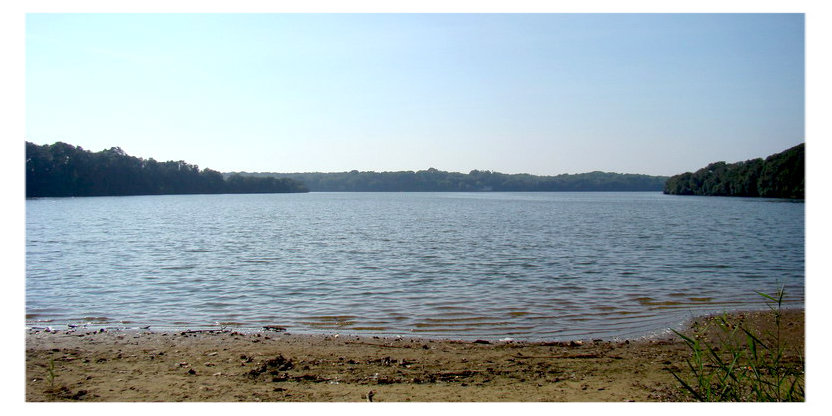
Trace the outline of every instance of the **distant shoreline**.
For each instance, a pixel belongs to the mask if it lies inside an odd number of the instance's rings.
[[[24,199],[30,200],[60,198],[81,198],[114,197],[160,196],[219,195],[250,195],[273,194],[299,194],[322,193],[335,193],[339,194],[356,193],[376,193],[383,194],[406,193],[439,193],[446,194],[455,193],[478,194],[511,193],[618,193],[649,193],[662,194],[662,191],[643,191],[639,190],[623,191],[583,190],[571,191],[479,191],[471,190],[473,191],[316,191],[294,192],[263,192],[241,193],[191,193],[169,194],[141,194],[119,195],[91,195],[69,196],[28,196]],[[780,198],[771,198],[774,199],[782,199]]]
[[[661,192],[668,177],[637,174],[627,174],[597,171],[577,174],[564,174],[553,176],[545,176],[526,174],[508,174],[485,170],[473,170],[468,173],[450,172],[431,168],[417,171],[378,172],[370,171],[281,173],[269,172],[227,172],[222,175],[227,178],[235,175],[258,178],[290,179],[304,184],[310,191],[367,192],[516,192],[607,191],[619,192],[628,191]]]

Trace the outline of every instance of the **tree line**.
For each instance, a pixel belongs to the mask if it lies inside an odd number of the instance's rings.
[[[121,148],[115,147],[98,152],[92,152],[60,141],[51,145],[37,145],[26,141],[26,197],[106,196],[133,195],[191,194],[309,192],[303,184],[289,178],[260,178],[238,175],[225,176],[219,172],[209,169],[200,170],[198,166],[181,161],[158,162],[152,158],[146,159],[127,155]]]
[[[457,192],[483,191],[661,191],[668,177],[633,174],[594,172],[578,174],[565,174],[554,176],[540,176],[528,174],[508,174],[484,170],[473,170],[468,173],[450,172],[430,168],[426,170],[388,172],[358,171],[327,173],[316,172],[308,173],[234,173],[256,177],[288,178],[302,182],[312,191],[327,192],[419,192],[427,191],[438,192],[450,191]]]
[[[692,195],[737,196],[804,199],[805,182],[805,144],[801,143],[782,152],[768,156],[766,159],[759,158],[730,164],[723,162],[712,163],[692,173],[688,172],[670,177],[665,184],[663,193],[667,194]]]

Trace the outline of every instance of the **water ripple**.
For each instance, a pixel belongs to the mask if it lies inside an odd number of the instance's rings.
[[[162,328],[231,326],[254,329],[275,324],[296,332],[350,332],[385,335],[414,334],[427,337],[553,339],[634,337],[665,330],[696,314],[764,306],[754,291],[771,292],[785,284],[790,305],[802,306],[804,291],[804,204],[778,204],[763,199],[678,197],[651,193],[521,193],[443,194],[421,193],[359,194],[317,193],[298,195],[206,195],[26,200],[26,323],[128,323]]]

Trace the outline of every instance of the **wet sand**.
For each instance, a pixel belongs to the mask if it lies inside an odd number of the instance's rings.
[[[344,335],[301,335],[270,331],[248,334],[231,331],[176,332],[124,331],[95,331],[78,328],[67,331],[28,330],[26,336],[26,401],[94,401],[117,402],[150,401],[174,402],[179,401],[294,401],[339,402],[367,401],[382,402],[470,402],[503,401],[515,402],[574,401],[594,402],[651,401],[689,401],[669,371],[681,371],[690,352],[678,336],[626,341],[586,340],[566,342],[471,342],[409,338],[360,337]],[[790,347],[789,354],[804,354],[804,310],[785,311],[782,337]],[[771,314],[767,312],[735,313],[732,318],[755,328],[771,328]],[[710,318],[694,320],[688,333],[704,326]]]

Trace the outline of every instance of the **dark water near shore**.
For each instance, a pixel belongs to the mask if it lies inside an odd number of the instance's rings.
[[[638,337],[679,325],[683,320],[705,312],[765,307],[754,291],[774,292],[781,283],[786,287],[788,306],[802,306],[804,295],[804,203],[790,201],[738,198],[666,196],[659,193],[315,193],[307,194],[154,196],[38,199],[26,201],[26,325],[62,327],[68,323],[157,329],[218,328],[218,323],[245,330],[279,324],[290,331],[418,336],[469,339],[552,339]]]

